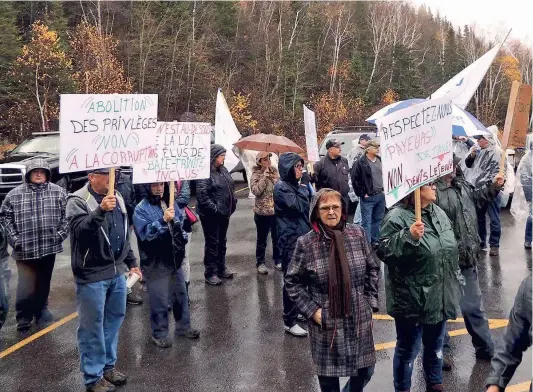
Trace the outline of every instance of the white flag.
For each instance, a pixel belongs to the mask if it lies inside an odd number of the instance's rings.
[[[233,153],[233,144],[237,142],[241,137],[241,135],[236,126],[231,115],[229,108],[223,95],[219,88],[217,96],[215,118],[215,143],[223,146],[227,151],[224,166],[230,171],[234,169],[239,162],[239,158]]]
[[[467,106],[499,51],[505,40],[504,40],[467,67],[452,78],[432,94],[429,98],[433,99],[440,98],[445,96],[452,100],[452,103],[464,110]]]

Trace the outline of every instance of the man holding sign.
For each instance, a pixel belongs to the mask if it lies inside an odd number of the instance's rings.
[[[126,279],[124,274],[128,268],[132,274],[142,276],[130,247],[127,212],[125,204],[119,193],[108,194],[110,186],[109,169],[97,169],[89,173],[89,183],[78,191],[69,196],[67,204],[67,216],[70,221],[71,257],[72,268],[76,282],[76,295],[79,317],[78,342],[83,380],[87,390],[93,392],[109,392],[115,390],[115,385],[126,384],[127,377],[115,369],[117,357],[118,334],[125,315],[126,307]]]

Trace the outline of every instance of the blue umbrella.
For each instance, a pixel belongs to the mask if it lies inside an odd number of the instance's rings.
[[[455,105],[452,105],[452,136],[462,136],[471,137],[484,134],[490,134],[486,127],[475,117],[471,114]],[[418,104],[426,100],[424,99],[419,99],[415,98],[393,103],[381,109],[365,120],[370,123],[375,124],[377,119],[399,110]]]

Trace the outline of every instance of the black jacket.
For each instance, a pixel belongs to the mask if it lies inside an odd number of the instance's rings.
[[[66,213],[70,223],[71,258],[72,269],[77,283],[90,283],[110,279],[116,275],[125,273],[128,268],[137,267],[136,259],[130,245],[130,233],[125,204],[121,196],[117,192],[116,196],[124,217],[125,239],[120,256],[116,259],[109,240],[106,222],[106,217],[108,213],[101,209],[95,199],[90,193],[87,185],[68,197]]]
[[[135,189],[133,185],[131,177],[118,171],[117,173],[116,186],[116,190],[119,192],[123,199],[125,204],[128,216],[128,220],[131,225],[133,222],[133,213],[135,209],[136,203]]]
[[[278,245],[282,254],[283,261],[288,263],[295,248],[297,239],[311,230],[311,226],[309,222],[309,216],[310,194],[308,188],[304,185],[299,184],[294,175],[294,165],[299,161],[303,162],[302,158],[298,155],[294,153],[285,153],[280,156],[278,167],[280,175],[280,180],[274,185],[274,203],[278,235]]]
[[[213,215],[217,214],[228,217],[232,215],[236,208],[237,203],[237,199],[235,195],[235,186],[232,177],[224,165],[218,168],[214,166],[214,159],[226,151],[222,146],[214,144],[211,147],[211,171],[210,178],[198,180],[196,186],[196,192],[198,213],[204,215]]]
[[[502,343],[496,351],[491,363],[492,367],[492,371],[489,376],[486,383],[487,387],[491,385],[496,385],[500,387],[500,392],[504,391],[522,360],[523,354],[532,344],[532,279],[531,275],[522,281],[509,317],[509,323],[502,339]]]
[[[354,162],[351,171],[351,179],[355,194],[360,198],[366,195],[371,195],[375,194],[372,177],[372,171],[369,162],[369,160],[365,154],[361,158]],[[376,158],[381,161],[380,157]]]
[[[334,160],[329,157],[328,154],[319,161],[314,164],[314,174],[313,179],[315,180],[317,191],[324,188],[330,188],[339,192],[342,196],[346,198],[349,192],[349,166],[348,161],[344,156]]]

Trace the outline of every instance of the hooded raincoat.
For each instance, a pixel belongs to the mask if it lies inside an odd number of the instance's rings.
[[[410,227],[415,221],[414,207],[400,204],[392,208],[386,216],[383,222],[377,249],[377,255],[385,264],[387,311],[394,318],[410,319],[423,324],[436,324],[442,321],[456,318],[464,280],[458,265],[458,246],[450,221],[443,210],[433,203],[422,210],[422,221],[425,225],[423,237],[419,240],[414,240],[410,233]]]
[[[309,213],[310,193],[308,189],[305,185],[301,185],[295,177],[294,166],[299,162],[304,163],[303,159],[296,153],[285,153],[280,156],[279,164],[280,180],[274,185],[274,205],[277,223],[278,239],[278,245],[282,254],[282,261],[288,264],[295,248],[297,239],[311,230],[311,226],[308,217]]]
[[[12,258],[19,260],[39,259],[46,256],[63,252],[62,242],[67,238],[69,230],[66,213],[67,193],[63,188],[50,182],[51,172],[47,162],[41,158],[34,158],[29,163],[26,170],[25,183],[20,185],[9,192],[6,197],[0,210],[0,219],[3,225],[10,244],[13,248]],[[36,169],[41,169],[46,172],[47,180],[42,184],[35,184],[30,182],[30,172]]]
[[[313,196],[310,208],[310,219],[313,226],[313,230],[299,238],[285,278],[286,289],[301,313],[310,320],[316,310],[321,309],[322,325],[320,326],[311,320],[309,324],[311,351],[317,374],[321,376],[341,377],[357,375],[358,369],[369,367],[375,364],[376,360],[372,330],[372,309],[378,307],[378,287],[380,263],[365,237],[364,230],[359,226],[347,224],[343,232],[344,241],[350,273],[351,295],[350,314],[342,318],[333,318],[329,312],[330,307],[328,291],[329,283],[329,260],[331,239],[317,227],[317,203],[325,190],[321,190]]]

